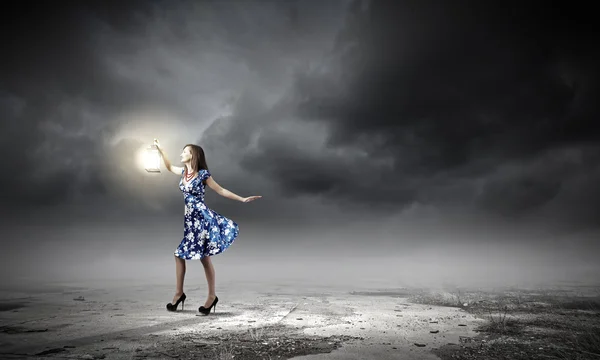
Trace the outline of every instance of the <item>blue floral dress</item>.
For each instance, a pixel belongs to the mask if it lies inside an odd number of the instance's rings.
[[[211,176],[210,172],[205,169],[199,170],[197,176],[187,184],[184,184],[183,177],[184,169],[180,180],[179,187],[183,194],[185,203],[184,214],[184,237],[180,244],[174,252],[175,256],[187,260],[194,260],[218,254],[224,251],[232,244],[239,233],[239,229],[238,224],[231,220],[208,208],[204,202],[205,186],[202,182]]]

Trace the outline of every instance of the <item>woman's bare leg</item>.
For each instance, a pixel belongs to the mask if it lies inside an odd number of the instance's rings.
[[[176,292],[172,302],[174,305],[176,302],[183,293],[183,289],[184,281],[186,270],[186,264],[185,260],[175,256],[176,268]]]
[[[204,268],[207,281],[208,285],[208,297],[204,305],[205,309],[212,305],[212,303],[216,297],[215,286],[215,272],[210,256],[206,256],[201,259],[202,264]]]

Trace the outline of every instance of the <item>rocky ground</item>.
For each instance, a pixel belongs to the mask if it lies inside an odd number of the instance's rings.
[[[12,293],[0,298],[0,358],[101,359],[303,359],[438,359],[430,351],[449,342],[457,342],[461,336],[474,336],[473,329],[480,325],[480,320],[461,309],[408,303],[406,290],[381,291],[377,290],[364,291],[326,288],[307,289],[297,286],[261,287],[256,291],[241,288],[241,284],[221,289],[218,310],[208,316],[198,314],[196,305],[204,302],[204,292],[190,289],[184,311],[167,312],[159,300],[171,295],[171,287],[81,288],[58,288],[52,291],[27,293]]]
[[[487,321],[476,329],[478,335],[471,338],[465,338],[458,344],[448,344],[432,351],[442,359],[512,359],[516,360],[551,359],[600,359],[600,294],[597,289],[559,290],[524,290],[511,289],[496,291],[464,291],[439,292],[423,291],[412,296],[408,299],[416,303],[459,307],[472,314]]]
[[[84,346],[66,345],[59,347],[50,347],[40,352],[28,354],[22,353],[2,354],[7,358],[41,358],[64,359],[212,359],[288,359],[292,357],[313,354],[328,353],[339,347],[343,342],[353,339],[348,336],[332,336],[324,337],[299,335],[295,329],[283,326],[266,326],[256,330],[244,331],[231,331],[221,335],[205,336],[200,337],[192,332],[173,337],[168,337],[150,334],[148,339],[132,339],[124,338],[107,342],[106,346]]]
[[[331,289],[308,289],[290,285],[269,289],[262,287],[260,291],[242,290],[240,283],[228,288],[223,286],[217,311],[208,316],[199,315],[196,306],[187,305],[203,303],[204,297],[200,289],[190,291],[185,311],[167,312],[158,300],[170,294],[170,287],[84,288],[60,288],[42,293],[9,293],[0,298],[0,357],[4,359],[231,359],[311,359],[410,359],[417,360],[456,359],[599,359],[600,301],[598,294],[582,294],[564,291],[500,290],[493,291],[471,290],[438,291],[413,289],[375,289],[365,290]]]

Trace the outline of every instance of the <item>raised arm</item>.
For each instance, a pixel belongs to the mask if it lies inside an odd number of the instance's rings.
[[[156,145],[160,153],[166,168],[171,172],[180,176],[184,168],[172,165],[165,153],[164,151],[159,144],[158,140],[154,138],[154,145]]]
[[[206,180],[206,184],[213,190],[218,194],[224,197],[234,200],[242,202],[249,202],[257,199],[263,196],[252,196],[244,198],[222,187],[210,176]]]

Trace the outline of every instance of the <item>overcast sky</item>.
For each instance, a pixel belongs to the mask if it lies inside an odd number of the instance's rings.
[[[246,259],[252,254],[290,255],[336,263],[335,259],[385,256],[392,265],[420,255],[447,270],[459,262],[465,274],[487,265],[513,270],[515,279],[540,267],[576,277],[595,273],[593,253],[600,249],[600,153],[598,120],[598,26],[592,11],[573,1],[552,8],[508,1],[133,1],[106,3],[98,1],[22,2],[3,12],[0,92],[1,238],[4,270],[23,260],[32,272],[103,259],[162,259],[170,271],[172,252],[183,236],[183,199],[178,187],[179,176],[166,172],[148,175],[139,163],[140,152],[157,137],[174,163],[187,142],[202,145],[215,182],[242,196],[263,195],[261,200],[246,204],[223,198],[208,190],[207,205],[240,224],[240,237],[224,257]]]

